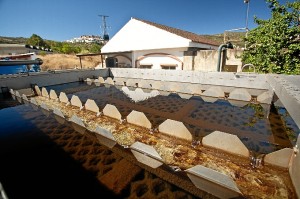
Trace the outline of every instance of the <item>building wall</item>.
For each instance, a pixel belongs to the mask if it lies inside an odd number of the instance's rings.
[[[216,50],[199,50],[197,51],[189,51],[184,53],[184,70],[188,70],[207,71],[216,71],[217,69],[218,57],[218,51]],[[226,71],[226,69],[231,67],[233,68],[237,67],[237,71],[240,71],[242,65],[241,58],[242,50],[231,49],[227,49],[226,60],[223,66],[223,70],[221,71]],[[222,64],[223,60],[221,60]]]
[[[182,70],[210,71],[217,71],[218,55],[218,50],[201,50],[187,51],[187,48],[177,48],[175,49],[161,49],[153,50],[135,51],[131,53],[117,53],[108,55],[108,57],[115,57],[118,59],[119,67],[128,67],[139,68],[145,66],[151,66],[151,69],[162,69],[162,66],[170,65],[171,66],[176,66],[176,70]],[[231,49],[227,49],[226,60],[224,60],[225,55],[223,52],[221,57],[222,71],[231,72],[240,72],[242,65],[241,57],[242,53],[242,50]]]

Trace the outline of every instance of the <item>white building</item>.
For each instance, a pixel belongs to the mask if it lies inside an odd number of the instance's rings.
[[[208,40],[202,36],[189,32],[148,21],[132,18],[119,31],[101,50],[102,54],[106,55],[106,67],[126,67],[141,68],[164,69],[189,70],[193,70],[189,63],[186,67],[184,63],[187,55],[188,56],[200,50],[218,49],[218,45],[213,42]]]

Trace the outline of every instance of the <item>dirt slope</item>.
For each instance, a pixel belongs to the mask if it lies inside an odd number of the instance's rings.
[[[69,69],[80,68],[80,62],[79,58],[75,55],[57,54],[49,54],[45,55],[38,55],[37,57],[43,60],[43,64],[41,65],[41,69],[44,71],[51,70],[60,69],[58,70],[65,69]],[[83,57],[82,60],[82,67],[85,68],[93,68],[100,64],[101,62],[101,57],[99,56],[91,56],[87,57]]]

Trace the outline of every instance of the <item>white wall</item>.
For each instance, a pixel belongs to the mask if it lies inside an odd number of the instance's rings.
[[[150,25],[135,19],[131,19],[120,31],[116,33],[116,34],[101,50],[102,53],[122,52],[129,51],[157,49],[171,48],[186,47],[190,46],[191,40],[187,39],[171,33]]]

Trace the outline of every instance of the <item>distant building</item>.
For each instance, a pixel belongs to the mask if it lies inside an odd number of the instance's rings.
[[[101,50],[102,55],[106,55],[105,63],[107,67],[130,67],[137,68],[160,69],[185,70],[216,71],[217,67],[218,54],[217,51],[219,45],[203,36],[186,31],[144,20],[133,18],[130,19],[113,38],[103,46]],[[237,58],[240,52],[234,51],[228,51],[227,56],[234,60],[228,60],[223,58],[222,65],[223,71],[236,71],[241,67],[241,62],[239,58]],[[225,68],[227,63],[230,66],[229,70]]]
[[[99,36],[93,35],[83,35],[77,38],[74,38],[66,41],[66,42],[73,43],[103,43],[104,40]]]

